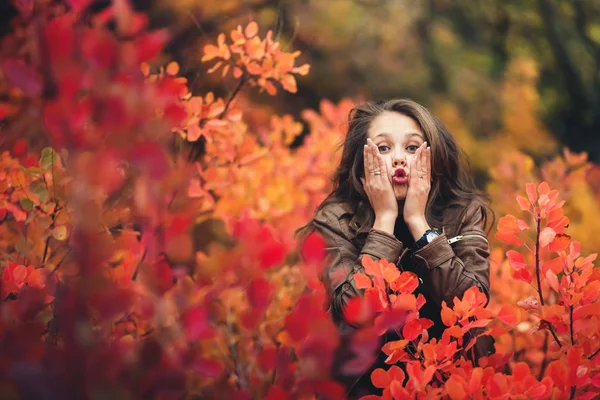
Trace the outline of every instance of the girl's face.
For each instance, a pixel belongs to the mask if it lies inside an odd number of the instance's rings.
[[[376,145],[385,162],[388,177],[391,183],[397,200],[402,202],[406,199],[411,161],[414,156],[416,151],[425,141],[425,137],[418,125],[413,119],[398,112],[388,111],[384,111],[371,122],[368,132],[368,136]]]

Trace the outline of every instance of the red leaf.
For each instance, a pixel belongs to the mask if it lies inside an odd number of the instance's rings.
[[[524,258],[522,254],[518,252],[513,250],[509,250],[506,254],[510,265],[515,271],[519,271],[527,267]]]
[[[95,0],[66,0],[66,1],[71,7],[73,11],[77,13],[85,9],[88,5],[94,1]]]
[[[277,385],[274,385],[270,387],[269,391],[265,397],[265,400],[286,400],[290,398],[290,393],[286,392],[284,389]]]
[[[212,332],[209,325],[207,311],[204,307],[197,306],[186,310],[182,318],[183,319],[183,323],[188,340],[192,341],[212,336]]]
[[[513,271],[512,275],[515,279],[523,281],[527,283],[531,283],[532,278],[529,272],[526,268],[524,268],[518,271]]]
[[[261,277],[252,280],[248,286],[247,291],[247,295],[251,306],[257,308],[261,309],[266,308],[269,304],[273,291],[271,284],[265,279]]]
[[[72,56],[75,46],[75,38],[73,30],[74,19],[75,15],[73,14],[68,14],[55,18],[48,22],[44,30],[44,34],[45,44],[49,53],[51,62],[62,61]]]
[[[432,321],[424,318],[415,319],[410,321],[405,324],[402,330],[403,336],[406,340],[414,340],[420,335],[421,335],[424,329],[427,329],[433,325]]]
[[[302,243],[301,248],[301,254],[305,262],[311,263],[316,262],[316,263],[320,262],[324,260],[326,256],[326,251],[325,249],[326,245],[325,241],[321,235],[316,233],[313,233],[306,238]]]
[[[295,341],[299,341],[307,337],[309,330],[308,321],[305,319],[309,316],[301,316],[297,313],[291,313],[286,316],[285,322],[285,326],[286,330],[291,338]]]
[[[144,34],[137,39],[134,47],[137,53],[137,60],[138,64],[150,61],[160,54],[168,38],[168,33],[164,30],[160,30],[153,32]]]
[[[8,81],[29,96],[40,96],[43,90],[43,81],[40,75],[32,68],[24,63],[23,61],[11,58],[4,61],[2,65],[3,72]]]
[[[221,363],[215,360],[200,358],[193,361],[191,365],[191,370],[199,375],[204,377],[215,378],[219,377],[223,371],[223,367]]]
[[[81,49],[83,54],[93,66],[105,69],[112,68],[117,59],[118,44],[112,35],[107,32],[103,32],[96,30],[86,30],[82,36],[81,41]]]
[[[497,317],[499,320],[508,325],[514,325],[517,323],[518,319],[514,309],[510,306],[503,306],[500,310]]]
[[[346,305],[343,310],[344,318],[352,324],[361,325],[365,323],[370,320],[373,316],[373,310],[370,303],[364,298],[359,296],[357,296],[350,299]]]
[[[277,348],[271,345],[263,348],[260,352],[257,359],[257,363],[259,368],[264,372],[269,372],[273,371],[276,367],[277,361]]]

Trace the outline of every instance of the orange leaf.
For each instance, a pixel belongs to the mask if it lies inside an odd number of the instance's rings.
[[[514,309],[512,306],[503,306],[500,310],[497,317],[499,320],[508,325],[514,325],[518,322],[518,318]]]
[[[378,260],[374,260],[371,256],[366,255],[362,257],[361,262],[362,265],[365,269],[366,274],[373,276],[376,276],[380,275],[380,270]]]
[[[447,306],[445,301],[442,301],[442,306],[441,315],[442,321],[445,325],[449,327],[455,325],[457,320],[457,317],[453,310],[448,307]]]
[[[457,324],[446,329],[445,332],[446,333],[456,338],[462,338],[464,335],[463,328],[462,330]]]
[[[374,286],[371,280],[367,275],[360,273],[355,273],[354,276],[355,283],[357,288],[360,289],[370,288]]]
[[[257,35],[258,31],[258,24],[254,21],[253,21],[249,23],[245,29],[245,36],[249,39],[250,39]]]
[[[407,310],[411,311],[416,310],[416,299],[414,295],[406,293],[402,293],[397,296],[393,304],[394,309]]]
[[[528,200],[524,197],[519,195],[518,197],[517,195],[517,201],[521,209],[521,210],[528,211],[530,210],[531,206],[531,205]]]
[[[169,75],[174,76],[178,74],[179,72],[179,64],[176,62],[173,61],[169,63],[166,68],[166,73]]]
[[[566,234],[557,234],[550,244],[549,246],[549,250],[554,252],[558,252],[566,250],[566,249],[569,245],[571,241],[571,236],[570,236]]]
[[[526,192],[529,200],[532,204],[536,202],[537,198],[537,196],[536,185],[533,183],[527,183],[526,186]]]
[[[542,264],[542,272],[545,273],[545,271],[549,271],[549,270],[557,274],[563,271],[564,265],[565,262],[564,257],[560,256],[558,257],[553,259],[547,262]]]
[[[548,284],[554,291],[558,292],[559,290],[559,284],[557,276],[552,270],[548,269],[545,274]]]
[[[498,231],[495,235],[496,238],[503,242],[507,244],[518,246],[523,244],[523,241],[515,235],[516,234],[503,232]]]
[[[419,286],[418,276],[412,272],[404,271],[390,284],[390,288],[396,292],[403,293],[411,293]]]
[[[386,388],[388,385],[390,381],[387,371],[381,368],[376,368],[371,374],[371,380],[374,386],[380,388]]]
[[[462,400],[466,398],[467,394],[465,390],[465,383],[463,379],[457,375],[453,375],[445,382],[445,388],[447,393],[451,400]]]

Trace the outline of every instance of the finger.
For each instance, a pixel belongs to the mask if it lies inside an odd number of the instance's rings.
[[[369,155],[369,150],[368,145],[364,145],[363,161],[364,167],[364,176],[367,177],[369,176],[369,167],[368,163],[369,163],[368,159]]]
[[[432,176],[431,157],[431,147],[429,146],[427,147],[426,156],[427,176],[428,182],[431,182],[432,180]]]
[[[371,152],[372,158],[372,162],[371,166],[373,170],[377,171],[379,166],[378,164],[378,160],[377,158],[379,154],[379,151],[377,146],[373,141],[369,139],[369,145]]]
[[[421,176],[425,175],[426,167],[426,158],[425,160],[426,154],[427,142],[424,142],[421,147],[420,151],[419,160],[419,164],[418,169]]]
[[[378,171],[382,174],[378,176],[380,179],[382,183],[388,182],[391,184],[389,173],[388,173],[386,164],[384,160],[382,155],[378,153],[377,156],[378,167]]]
[[[371,140],[369,138],[367,141],[367,173],[369,178],[367,179],[370,179],[372,174],[372,170],[374,169],[374,161],[372,145],[373,145]]]
[[[419,165],[420,167],[420,161],[421,147],[419,147],[415,153],[414,157],[412,158],[411,163],[410,172],[411,178],[417,179],[420,172]]]

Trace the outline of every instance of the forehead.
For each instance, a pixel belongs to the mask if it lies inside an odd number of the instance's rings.
[[[411,118],[401,113],[389,111],[384,111],[383,113],[374,118],[369,127],[368,134],[369,138],[373,139],[380,134],[386,134],[393,137],[394,139],[401,140],[406,136],[416,133],[424,140],[424,136],[418,124]]]

